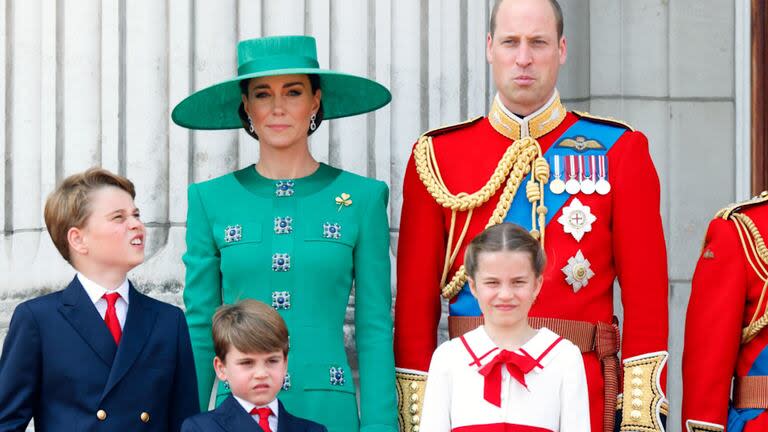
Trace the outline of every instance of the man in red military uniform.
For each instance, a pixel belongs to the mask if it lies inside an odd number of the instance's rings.
[[[588,381],[592,431],[630,430],[663,431],[668,406],[664,392],[668,326],[667,307],[668,280],[664,239],[659,210],[659,184],[644,135],[619,122],[565,110],[555,87],[559,67],[566,61],[566,41],[562,34],[562,14],[555,0],[503,0],[495,4],[487,44],[487,56],[498,92],[487,117],[425,133],[416,144],[405,174],[398,260],[395,343],[401,430],[417,431],[424,385],[436,339],[442,296],[449,299],[449,334],[453,338],[481,324],[481,313],[465,282],[462,260],[466,244],[486,226],[506,221],[521,224],[542,240],[548,258],[543,289],[530,313],[534,325],[545,326],[574,342],[583,352]],[[613,283],[618,279],[624,311],[622,355],[624,380],[620,380],[618,329],[613,322]]]
[[[689,432],[712,431],[751,432],[768,430],[768,350],[768,313],[766,309],[768,282],[768,252],[764,239],[768,232],[768,192],[763,192],[760,197],[747,202],[733,205],[720,211],[709,225],[704,244],[693,278],[691,295],[687,312],[683,364],[683,401],[682,408],[683,430]]]

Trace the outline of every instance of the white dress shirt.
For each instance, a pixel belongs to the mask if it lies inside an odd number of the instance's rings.
[[[129,300],[129,284],[127,278],[114,290],[108,290],[97,284],[78,272],[77,277],[90,299],[94,304],[100,316],[104,319],[108,305],[106,300],[102,297],[107,293],[117,292],[120,296],[117,300],[115,304],[116,313],[121,329],[123,329],[125,324]]]
[[[237,402],[244,408],[247,413],[250,413],[253,408],[257,408],[268,407],[271,409],[272,413],[268,418],[269,425],[272,432],[277,432],[278,422],[279,403],[277,397],[273,401],[266,405],[260,406],[255,405],[245,400],[233,395]],[[251,417],[258,423],[259,419],[259,415],[252,415]]]

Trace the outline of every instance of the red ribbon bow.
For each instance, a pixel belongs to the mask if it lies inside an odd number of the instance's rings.
[[[525,379],[525,375],[533,369],[538,363],[534,358],[527,354],[523,355],[502,349],[499,354],[493,358],[490,362],[477,371],[485,377],[484,388],[484,399],[497,407],[501,407],[501,394],[502,366],[505,365],[511,376],[516,380],[524,387],[528,389]]]

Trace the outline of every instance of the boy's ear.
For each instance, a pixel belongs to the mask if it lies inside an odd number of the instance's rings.
[[[71,227],[67,233],[67,238],[69,246],[71,250],[79,255],[87,255],[88,250],[83,231],[79,228],[75,227]]]
[[[221,381],[227,381],[226,367],[223,361],[217,356],[215,356],[213,362],[213,366],[218,379]]]

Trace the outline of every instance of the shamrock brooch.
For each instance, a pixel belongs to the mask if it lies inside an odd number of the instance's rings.
[[[352,205],[351,195],[346,193],[341,193],[341,195],[336,197],[335,201],[339,206],[338,211],[340,211],[343,207],[347,207],[351,205]]]

